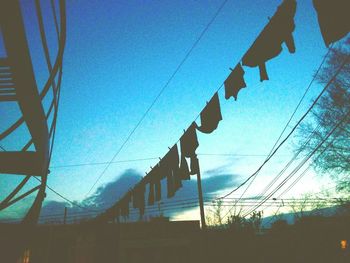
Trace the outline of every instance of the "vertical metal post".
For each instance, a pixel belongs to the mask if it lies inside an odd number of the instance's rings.
[[[204,210],[203,196],[202,192],[201,177],[200,170],[200,166],[198,165],[197,182],[198,191],[199,201],[200,210],[201,222],[202,229],[206,229],[205,215]]]
[[[67,212],[67,207],[65,207],[64,210],[64,219],[63,224],[65,225],[66,224]]]

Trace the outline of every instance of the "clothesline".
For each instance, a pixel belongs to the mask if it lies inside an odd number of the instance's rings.
[[[196,150],[199,145],[196,130],[206,133],[211,133],[217,128],[219,123],[222,119],[218,93],[224,85],[225,89],[225,98],[228,99],[232,96],[236,101],[240,89],[245,88],[246,84],[244,78],[245,73],[241,65],[252,67],[259,67],[260,75],[260,81],[269,80],[265,63],[269,60],[279,55],[282,50],[282,44],[285,42],[290,53],[295,53],[295,47],[294,40],[292,34],[295,28],[294,19],[296,8],[296,0],[284,0],[272,17],[248,50],[237,64],[228,77],[219,87],[202,111],[196,116],[194,120],[181,137],[169,149],[168,153],[153,167],[149,173],[117,202],[114,206],[106,211],[101,217],[117,216],[121,215],[125,216],[129,214],[129,204],[132,198],[133,208],[139,208],[141,216],[144,212],[145,206],[145,188],[146,184],[150,184],[148,203],[152,205],[156,201],[161,200],[161,180],[167,177],[167,192],[168,198],[174,197],[175,193],[182,185],[181,180],[190,180],[190,175],[199,173],[199,165]],[[336,4],[323,1],[314,0],[314,6],[318,15],[319,24],[324,41],[327,46],[345,36],[350,29],[350,25],[343,26],[339,13],[346,17],[347,15],[342,6],[346,2]],[[333,12],[338,12],[337,17],[338,21],[327,21],[327,15]],[[201,120],[201,125],[199,128],[196,122],[200,116]],[[177,145],[180,141],[181,156],[180,158]],[[190,158],[190,169],[188,165],[186,158]]]
[[[239,90],[246,87],[244,79],[244,71],[241,66],[241,62],[238,62],[235,68],[226,80],[220,85],[207,105],[195,118],[191,125],[177,141],[173,145],[165,156],[168,156],[169,152],[177,152],[177,143],[181,143],[181,160],[180,169],[182,177],[177,180],[176,190],[181,187],[181,179],[190,179],[189,175],[198,173],[199,165],[195,151],[198,146],[196,128],[205,133],[210,133],[215,130],[219,123],[222,119],[220,109],[220,105],[218,93],[224,85],[225,87],[225,98],[233,97],[237,99]],[[280,13],[289,13],[289,21],[289,31],[288,41],[293,44],[288,45],[290,51],[293,50],[292,45],[295,51],[293,36],[292,38],[291,34],[294,29],[294,17],[296,5],[296,0],[285,0],[280,6],[277,11],[268,24],[261,32],[256,40],[240,61],[249,66],[254,67],[259,65],[261,74],[260,79],[262,81],[268,79],[265,64],[266,63],[261,61],[265,58],[265,61],[277,55],[281,52],[281,46],[284,41],[279,31],[274,32],[274,37],[278,39],[279,43],[274,47],[280,50],[271,52],[267,57],[260,56],[260,61],[254,61],[254,45],[259,45],[259,41],[264,40],[263,34],[267,28],[271,31],[271,24],[279,28],[278,19],[282,19],[285,17]],[[143,183],[146,177],[150,176],[154,168],[151,167],[151,171],[133,188],[138,188],[137,194],[138,198],[142,195],[138,192],[144,192],[145,189]],[[168,169],[168,198],[173,196],[172,190],[172,185],[169,173],[173,173],[177,168],[173,162],[173,168]],[[160,185],[159,181],[166,176],[156,175],[157,179],[156,190],[158,193],[156,200],[160,198]],[[129,203],[131,199],[130,190],[121,200],[125,199],[124,209],[126,209],[126,203]],[[196,122],[199,117],[201,117],[201,127],[198,129]],[[189,172],[186,157],[190,158],[190,163],[191,169]],[[190,145],[190,149],[184,151],[182,146]],[[140,199],[134,206],[143,205],[143,203]],[[150,185],[150,194],[153,194],[153,185]],[[155,167],[159,166],[163,159],[161,158]],[[209,127],[202,127],[204,117],[204,124]],[[173,153],[174,159],[179,158]],[[181,140],[186,140],[182,145]],[[153,197],[150,202],[153,203]],[[215,119],[209,118],[213,116]],[[264,64],[262,68],[261,63]],[[282,8],[286,5],[285,9]],[[143,185],[140,187],[137,185]]]

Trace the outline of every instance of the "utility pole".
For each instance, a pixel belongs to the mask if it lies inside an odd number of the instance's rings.
[[[67,212],[67,207],[65,207],[64,210],[64,219],[63,224],[65,225],[66,224]]]
[[[205,215],[204,210],[203,196],[202,192],[201,177],[200,171],[200,167],[198,164],[197,181],[198,193],[199,201],[200,213],[201,219],[201,223],[202,229],[206,229]]]

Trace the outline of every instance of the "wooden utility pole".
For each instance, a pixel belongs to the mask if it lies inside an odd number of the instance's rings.
[[[205,215],[204,208],[203,198],[202,189],[201,180],[200,167],[198,164],[197,181],[198,193],[199,201],[200,213],[201,219],[201,223],[202,229],[206,229]]]

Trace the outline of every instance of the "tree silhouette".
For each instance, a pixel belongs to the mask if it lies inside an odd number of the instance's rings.
[[[350,111],[350,37],[331,49],[323,67],[316,76],[316,82],[324,87],[328,83],[340,68],[341,69],[339,73],[329,86],[326,91],[311,111],[311,120],[301,126],[297,135],[296,150],[308,155],[317,147],[337,123],[341,121]],[[341,179],[350,172],[350,122],[349,117],[345,119],[328,139],[315,153],[312,157],[313,165],[316,171],[322,174],[329,174],[335,179],[338,185],[338,190],[350,190],[350,181]]]

